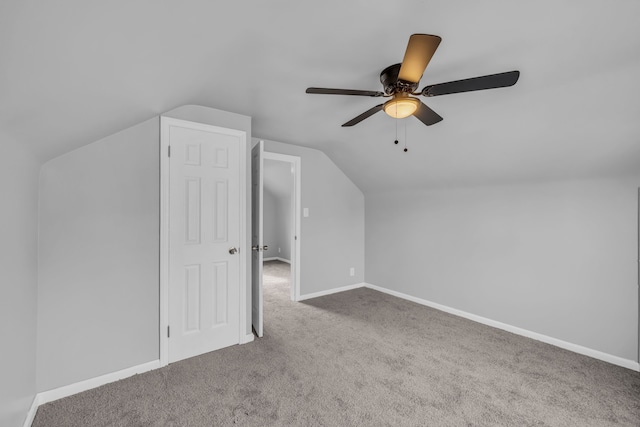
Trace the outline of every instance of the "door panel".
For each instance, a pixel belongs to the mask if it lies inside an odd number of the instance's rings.
[[[229,250],[240,246],[240,144],[245,142],[240,132],[206,125],[169,122],[169,141],[171,155],[169,162],[169,323],[170,329],[168,362],[172,362],[239,343],[240,339],[239,318],[240,254]]]

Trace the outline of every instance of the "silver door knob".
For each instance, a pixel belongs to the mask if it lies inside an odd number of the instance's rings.
[[[268,245],[264,245],[262,249],[264,251],[268,250]]]
[[[259,246],[255,245],[257,246],[252,246],[252,250],[257,251],[261,250],[260,249],[260,246]]]
[[[229,253],[232,254],[236,254],[238,252],[237,248],[233,247],[232,246],[229,250]]]

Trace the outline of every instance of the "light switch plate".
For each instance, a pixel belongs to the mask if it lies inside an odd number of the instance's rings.
[[[309,217],[309,208],[303,208],[303,217]]]

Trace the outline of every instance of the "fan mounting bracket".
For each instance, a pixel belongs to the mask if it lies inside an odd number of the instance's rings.
[[[380,75],[380,80],[383,86],[386,95],[392,95],[396,93],[407,93],[414,94],[418,87],[419,82],[414,83],[401,80],[398,79],[400,68],[402,64],[398,63],[385,68]]]

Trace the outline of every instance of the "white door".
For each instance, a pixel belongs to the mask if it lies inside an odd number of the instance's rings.
[[[240,145],[245,143],[244,132],[166,118],[163,125],[167,127],[170,150],[169,169],[169,265],[168,313],[169,327],[168,361],[172,362],[240,343],[240,308],[239,304],[240,268],[239,250],[240,242]]]
[[[261,140],[252,150],[252,240],[252,325],[258,337],[263,337],[263,298],[262,285],[263,263],[263,173],[263,142]]]

